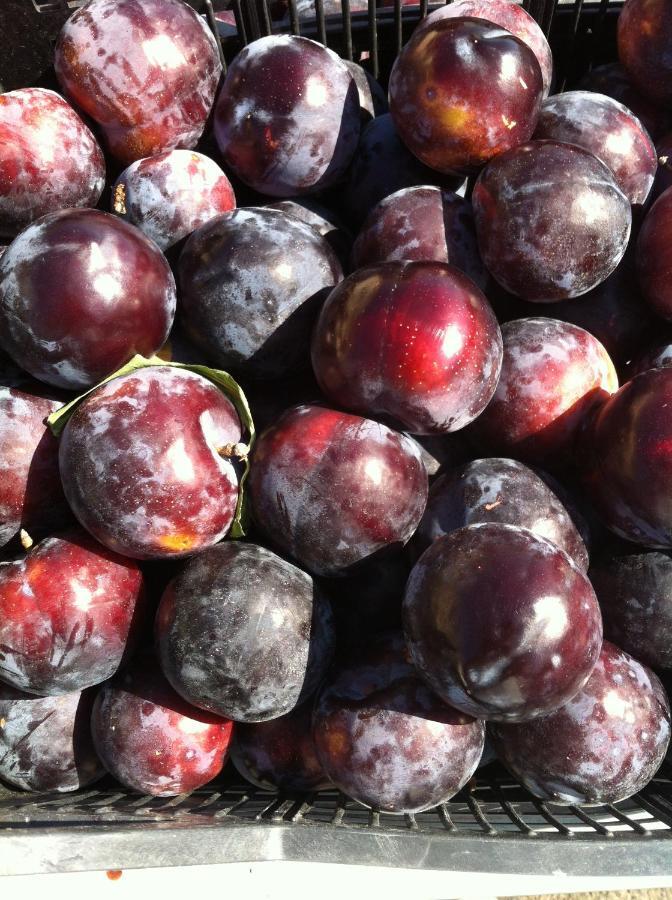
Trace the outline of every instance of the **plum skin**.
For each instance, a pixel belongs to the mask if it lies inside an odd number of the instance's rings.
[[[644,299],[653,312],[668,321],[672,321],[672,282],[669,275],[668,254],[670,242],[672,238],[672,188],[667,188],[656,201],[647,213],[638,236],[636,252],[636,263],[639,282]]]
[[[13,242],[0,259],[0,343],[16,363],[44,382],[73,391],[89,388],[124,364],[137,353],[150,356],[164,344],[172,325],[176,304],[175,282],[169,266],[157,246],[134,227],[109,214],[97,210],[79,209],[51,213],[28,226]]]
[[[621,65],[617,63],[611,63],[593,68],[577,85],[578,89],[604,94],[611,97],[624,105],[641,121],[653,140],[658,140],[670,126],[670,118],[668,112],[647,98],[635,88]]]
[[[444,18],[418,29],[396,59],[390,77],[389,90],[390,112],[402,140],[421,162],[441,172],[474,171],[497,155],[529,140],[535,128],[543,96],[542,70],[534,53],[526,44],[509,32],[484,20],[472,18]]]
[[[617,38],[619,59],[631,81],[644,96],[665,107],[672,101],[672,11],[667,0],[627,0],[619,15],[617,25]]]
[[[193,148],[200,138],[212,106],[222,69],[215,40],[205,22],[181,0],[92,0],[68,19],[60,33],[56,46],[54,64],[58,80],[66,96],[99,124],[111,154],[125,165],[172,148]]]
[[[670,737],[670,705],[662,685],[653,671],[605,640],[598,662],[584,687],[563,707],[550,715],[519,725],[494,724],[491,733],[499,758],[535,797],[558,804],[602,805],[626,799],[647,785],[663,761]]]
[[[331,292],[322,310],[313,335],[311,353],[315,375],[324,394],[335,403],[364,415],[389,417],[414,434],[433,434],[460,430],[476,418],[492,398],[499,377],[502,355],[501,335],[494,315],[484,295],[468,277],[449,264],[425,261],[380,263],[354,272]]]
[[[597,660],[602,640],[602,622],[598,603],[588,578],[561,549],[526,529],[504,524],[487,523],[467,526],[438,539],[423,554],[409,576],[403,606],[404,631],[413,662],[440,698],[466,713],[492,721],[523,721],[547,714],[563,705],[584,685]]]
[[[411,814],[431,808],[451,798],[463,787],[477,768],[483,749],[485,733],[484,723],[443,703],[424,683],[407,657],[401,635],[392,632],[381,637],[337,668],[318,695],[313,716],[313,732],[318,758],[328,776],[343,792],[364,805],[388,813]]]
[[[0,156],[0,237],[13,237],[34,220],[59,209],[78,207],[95,207],[101,195],[105,181],[105,161],[101,150],[92,133],[66,101],[53,91],[37,88],[25,88],[0,95],[0,142],[2,149]]]
[[[249,483],[253,517],[263,534],[312,573],[320,575],[346,574],[354,566],[389,547],[405,545],[416,528],[425,506],[428,488],[428,477],[417,446],[408,438],[377,422],[319,406],[303,405],[287,410],[257,441],[252,459]]]
[[[168,586],[158,608],[155,626],[156,643],[163,672],[177,692],[195,706],[240,722],[261,722],[288,714],[311,694],[323,676],[333,654],[333,624],[329,604],[314,587],[311,577],[270,551],[254,545],[229,542],[208,549],[192,560]]]
[[[168,366],[152,366],[112,380],[97,389],[76,408],[62,433],[59,451],[59,468],[67,500],[80,523],[106,547],[135,559],[153,559],[187,555],[219,541],[230,529],[238,499],[238,471],[225,451],[241,441],[241,425],[232,403],[214,384],[198,374]]]

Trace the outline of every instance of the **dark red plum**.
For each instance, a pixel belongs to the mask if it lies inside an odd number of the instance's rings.
[[[254,520],[266,536],[311,572],[322,575],[345,573],[351,567],[388,548],[405,544],[416,529],[425,506],[428,488],[426,471],[417,446],[410,439],[375,421],[317,406],[303,405],[289,410],[259,438],[254,451],[249,482]]]
[[[571,324],[553,319],[541,317],[515,320],[502,326],[504,352],[501,375],[491,402],[473,426],[473,433],[488,447],[533,462],[564,461],[571,452],[578,433],[591,411],[618,389],[618,380],[613,364],[603,346],[587,331]]]
[[[342,279],[342,269],[335,254],[325,239],[311,226],[286,213],[266,208],[241,209],[213,220],[194,233],[187,243],[180,258],[179,271],[181,320],[187,334],[213,364],[255,378],[274,378],[292,373],[298,368],[308,366],[308,346],[313,325],[328,291]]]
[[[388,104],[385,92],[377,80],[361,66],[352,61],[344,60],[345,64],[354,80],[357,88],[360,107],[360,116],[363,125],[378,116],[388,112]]]
[[[672,414],[672,369],[664,367],[645,371],[628,382],[597,411],[585,436],[582,475],[596,511],[607,526],[619,536],[646,547],[666,549],[672,547]]]
[[[415,186],[437,185],[455,191],[465,182],[462,176],[442,174],[424,165],[403,145],[389,113],[378,116],[363,128],[357,149],[341,198],[345,213],[354,225],[360,224],[380,200],[404,188]]]
[[[631,207],[607,166],[588,151],[580,147],[555,141],[534,141],[502,154],[490,163],[479,176],[472,197],[479,246],[483,260],[490,273],[506,290],[526,300],[548,303],[585,294],[606,279],[615,269],[625,253],[631,229]]]
[[[542,72],[544,96],[548,96],[553,78],[553,59],[550,46],[541,28],[534,18],[519,5],[511,0],[459,0],[434,11],[420,22],[415,33],[422,32],[436,22],[447,18],[466,17],[484,19],[506,30],[521,40],[534,52]]]
[[[91,719],[92,734],[97,753],[110,773],[126,788],[156,796],[172,796],[192,791],[206,784],[219,774],[226,760],[234,726],[230,721],[195,708],[187,703],[173,690],[157,668],[143,658],[135,666],[101,688],[96,698]]]
[[[142,575],[137,564],[105,549],[83,532],[73,531],[43,541],[31,549],[26,558],[0,565],[0,680],[33,694],[54,695],[67,693],[101,683],[113,675],[134,649],[143,621],[144,592]]]
[[[0,386],[0,546],[4,546],[23,528],[30,532],[43,532],[69,522],[70,514],[62,489],[58,469],[58,443],[44,423],[44,419],[62,405],[60,401],[47,394],[36,384],[18,387]]]
[[[360,129],[360,103],[356,84],[344,63],[334,52],[314,41],[293,35],[271,35],[254,41],[239,52],[230,66],[216,105],[214,125],[217,144],[227,164],[242,181],[263,194],[287,197],[321,190],[335,183],[345,172],[355,153]]]
[[[405,46],[395,61],[389,83],[390,112],[402,141],[423,163],[441,172],[474,171],[499,154],[530,140],[535,129],[543,95],[542,71],[533,51],[517,37],[500,27],[484,20],[472,18],[444,18],[422,26]]]
[[[598,658],[602,641],[602,623],[597,599],[588,578],[562,550],[527,529],[502,523],[473,524],[435,540],[420,558],[409,577],[403,607],[404,628],[411,656],[423,676],[442,699],[468,714],[492,721],[521,722],[551,713],[569,701],[586,682]]]
[[[618,52],[620,62],[634,85],[646,97],[660,105],[669,107],[672,100],[672,6],[668,0],[627,0],[618,17],[617,30]]]
[[[347,267],[353,240],[352,235],[339,216],[326,207],[307,197],[288,199],[266,204],[267,208],[276,210],[294,216],[315,229],[329,244],[337,256],[343,268]]]
[[[483,291],[487,287],[488,277],[479,254],[471,206],[469,202],[456,194],[433,186],[419,186],[403,189],[383,199],[371,210],[354,244],[352,257],[354,269],[378,263],[400,260],[419,261],[425,260],[450,263],[470,277]]]
[[[535,139],[548,139],[578,145],[589,151],[609,167],[619,188],[632,204],[644,204],[650,193],[658,165],[656,149],[641,122],[622,104],[608,96],[586,91],[570,91],[550,97],[544,101],[534,135]]]
[[[258,546],[231,542],[209,549],[190,562],[168,586],[161,600],[156,619],[156,640],[163,672],[179,694],[194,705],[240,722],[260,722],[286,715],[311,695],[324,675],[331,660],[334,642],[332,614],[328,603],[316,589],[310,576],[270,551]]]
[[[312,703],[308,702],[288,714],[268,722],[253,724],[237,724],[231,749],[231,760],[240,774],[251,783],[266,790],[279,790],[285,793],[304,793],[329,788],[331,784],[318,760],[312,733]]]
[[[67,20],[56,44],[54,65],[59,82],[66,96],[97,123],[112,155],[125,164],[174,148],[193,148],[202,134],[213,103],[222,68],[215,41],[205,21],[181,0],[90,0]]]
[[[424,683],[409,660],[401,635],[393,634],[379,638],[368,648],[339,667],[318,696],[313,718],[313,732],[319,760],[330,779],[346,794],[362,804],[384,812],[399,814],[420,812],[447,801],[463,787],[476,770],[483,750],[485,731],[483,723],[443,703]]]
[[[611,63],[594,68],[578,83],[577,88],[583,90],[592,91],[609,96],[625,105],[642,123],[654,141],[659,139],[670,127],[670,115],[665,109],[652,102],[637,91],[620,64],[616,63]]]
[[[562,708],[550,715],[519,725],[496,724],[491,731],[498,757],[533,795],[556,804],[602,805],[626,799],[645,787],[655,774],[664,758],[670,738],[670,705],[662,685],[653,671],[605,640],[598,662],[584,687]]]
[[[623,553],[603,555],[591,565],[589,575],[601,606],[605,636],[643,663],[658,669],[672,669],[672,557],[667,553],[630,547]]]
[[[388,262],[358,270],[333,290],[323,308],[313,335],[311,351],[314,372],[325,395],[338,405],[366,415],[390,417],[412,433],[429,434],[456,431],[470,423],[482,412],[494,394],[500,372],[502,356],[501,334],[493,312],[478,286],[454,266],[436,262]]]
[[[173,149],[133,163],[118,178],[113,189],[112,211],[128,222],[136,226],[165,251],[213,218],[234,209],[236,205],[233,189],[223,170],[211,159],[195,151]]]
[[[157,559],[188,555],[216,543],[230,530],[238,499],[238,474],[234,462],[242,428],[233,405],[214,384],[198,374],[164,365],[142,369],[109,382],[90,395],[75,411],[62,433],[59,455],[60,471],[66,497],[79,522],[102,544],[123,555],[141,559]]]
[[[0,237],[13,237],[38,217],[66,208],[96,206],[105,184],[105,164],[102,152],[93,135],[76,113],[57,93],[40,88],[27,88],[0,94]]]
[[[515,460],[500,458],[475,460],[440,476],[431,487],[426,509],[413,541],[417,549],[424,550],[438,538],[469,525],[489,522],[513,525],[528,529],[534,534],[545,538],[565,552],[584,573],[588,568],[588,554],[581,536],[561,501],[533,470]]]
[[[637,242],[636,258],[637,270],[643,297],[654,313],[672,322],[672,267],[670,263],[669,250],[672,239],[672,188],[668,188],[655,202],[647,214],[641,228]]]
[[[105,771],[94,750],[90,729],[91,710],[95,695],[92,691],[76,692],[50,697],[37,697],[26,694],[8,685],[0,684],[0,778],[15,787],[30,791],[51,792],[70,792],[85,787],[101,778]]]
[[[109,214],[95,210],[79,209],[50,214],[28,226],[13,242],[0,260],[0,343],[17,364],[42,381],[71,390],[89,388],[127,362],[136,352],[149,357],[164,344],[174,317],[176,301],[175,283],[170,268],[156,245],[135,228]]]

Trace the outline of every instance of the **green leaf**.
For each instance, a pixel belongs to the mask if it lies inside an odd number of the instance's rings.
[[[104,384],[144,368],[160,366],[184,369],[202,376],[216,385],[235,407],[247,438],[246,443],[236,449],[241,451],[232,454],[243,462],[243,472],[240,480],[237,507],[229,533],[230,538],[238,539],[245,536],[249,521],[249,512],[245,489],[245,485],[249,472],[249,455],[253,446],[256,434],[249,405],[244,393],[233,377],[224,371],[201,365],[192,365],[166,361],[157,357],[146,358],[137,354],[129,362],[95,386],[51,414],[46,421],[52,432],[56,437],[60,436],[68,421],[80,404]]]

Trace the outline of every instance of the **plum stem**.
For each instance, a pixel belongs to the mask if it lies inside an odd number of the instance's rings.
[[[34,541],[27,531],[25,529],[21,529],[19,533],[20,542],[24,550],[26,551],[30,550],[34,543]]]
[[[127,211],[126,204],[126,188],[124,183],[118,183],[113,191],[113,211],[119,215],[126,215]]]
[[[249,448],[246,444],[238,442],[240,443],[230,443],[217,448],[218,454],[224,458],[230,458],[234,457],[241,460],[246,460],[249,452]]]

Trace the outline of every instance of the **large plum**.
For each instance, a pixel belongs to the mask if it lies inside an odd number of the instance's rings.
[[[330,605],[317,590],[310,576],[263,547],[232,542],[210,548],[188,564],[165,590],[157,613],[156,638],[162,669],[174,688],[192,704],[240,722],[259,722],[285,715],[310,696],[325,673],[333,652],[333,626]]]
[[[332,51],[314,41],[293,35],[270,35],[245,46],[230,66],[216,105],[214,122],[216,141],[227,164],[241,180],[259,192],[272,196],[287,197],[321,190],[331,185],[344,174],[355,152],[360,131],[360,110],[357,86],[344,62]]]
[[[672,6],[668,0],[626,0],[618,18],[617,38],[619,59],[636,88],[647,97],[662,106],[668,106],[672,100]]]
[[[645,300],[654,313],[672,322],[672,280],[670,274],[669,250],[672,239],[672,188],[668,188],[656,201],[648,212],[640,230],[637,242],[636,261],[640,287]]]
[[[428,487],[427,474],[417,445],[409,438],[375,421],[317,406],[303,405],[289,410],[258,439],[253,456],[249,483],[254,517],[261,531],[278,546],[315,574],[336,575],[388,548],[405,544],[417,527],[426,503]]]
[[[102,152],[93,135],[72,108],[55,92],[39,88],[28,88],[0,94],[0,237],[12,237],[37,218],[64,208],[96,206],[105,184],[105,165]]]
[[[100,126],[109,150],[124,164],[174,148],[193,148],[201,136],[213,103],[221,71],[216,42],[205,22],[183,0],[90,0],[80,9],[76,10],[63,27],[56,45],[54,65],[59,82],[65,94]]]
[[[602,805],[626,799],[644,787],[655,774],[665,755],[670,736],[670,705],[662,685],[652,671],[605,640],[598,662],[584,687],[563,707],[550,715],[519,725],[498,724],[492,727],[491,733],[498,756],[531,793],[543,800],[558,804]]]
[[[95,210],[77,209],[49,214],[30,225],[15,239],[0,260],[0,343],[16,363],[44,382],[75,391],[92,386],[127,362],[136,352],[149,357],[164,344],[174,317],[176,301],[175,284],[170,268],[156,245],[135,228],[112,215]]]
[[[119,377],[98,388],[76,409],[63,431],[59,453],[60,471],[66,497],[80,523],[104,545],[127,556],[144,559],[184,556],[217,542],[230,530],[238,497],[238,474],[233,461],[241,438],[241,426],[233,405],[214,384],[198,374],[167,366],[156,366]]]
[[[483,723],[443,703],[424,683],[409,660],[401,636],[395,633],[381,637],[366,650],[339,667],[318,696],[313,719],[313,732],[319,760],[328,776],[342,791],[363,804],[389,813],[416,813],[447,801],[463,787],[477,768],[483,750],[485,730]]]
[[[325,239],[311,226],[286,213],[266,208],[247,208],[216,218],[195,232],[187,243],[180,257],[179,270],[181,320],[188,335],[215,365],[239,371],[250,377],[272,378],[293,373],[297,367],[307,367],[310,335],[321,305],[330,289],[342,279],[342,270],[337,257]]]
[[[408,579],[403,611],[405,632],[412,658],[429,684],[445,701],[471,715],[494,721],[520,722],[547,714],[567,703],[586,682],[598,658],[602,641],[602,623],[598,603],[588,578],[560,548],[526,529],[504,524],[487,523],[471,525],[437,539],[421,557]]]
[[[501,334],[493,312],[479,288],[454,266],[436,262],[390,262],[359,269],[333,290],[323,308],[313,335],[311,353],[315,374],[324,394],[337,404],[365,415],[390,417],[412,433],[427,434],[456,431],[473,421],[491,400],[499,378],[502,356]]]

